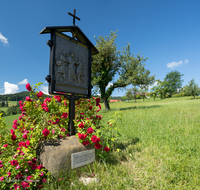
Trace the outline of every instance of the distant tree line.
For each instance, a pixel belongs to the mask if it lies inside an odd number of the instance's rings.
[[[26,96],[30,96],[30,92],[24,91],[23,92],[12,94],[10,94],[0,95],[0,101],[16,101],[25,100]]]

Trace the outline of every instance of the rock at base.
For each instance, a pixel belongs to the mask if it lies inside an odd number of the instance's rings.
[[[39,142],[36,151],[37,159],[54,177],[58,176],[60,172],[64,173],[69,171],[71,167],[71,154],[87,150],[94,148],[93,144],[86,146],[85,146],[79,142],[79,139],[75,136],[70,136],[72,137],[67,137],[59,139],[53,140],[48,140]]]

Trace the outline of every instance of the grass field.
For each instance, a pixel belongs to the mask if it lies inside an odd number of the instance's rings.
[[[192,189],[200,189],[200,143],[199,139],[200,133],[200,99],[194,99],[190,97],[176,98],[152,101],[152,99],[144,101],[140,100],[135,103],[135,101],[111,103],[111,110],[106,112],[103,105],[100,113],[103,115],[103,121],[105,124],[116,111],[122,111],[122,120],[118,120],[118,126],[122,135],[119,141],[114,145],[121,150],[110,153],[110,158],[106,163],[97,160],[91,165],[73,170],[67,175],[59,176],[64,179],[60,181],[53,179],[46,183],[45,189],[84,189],[82,190],[119,189],[167,189],[183,189],[187,190]],[[85,186],[77,180],[81,176],[90,176],[93,172],[100,181],[99,183],[95,183]],[[14,115],[6,118],[6,122],[14,121]]]
[[[123,117],[122,121],[118,120],[118,125],[122,134],[121,139],[116,143],[116,147],[121,149],[119,152],[115,151],[110,154],[110,160],[105,163],[97,161],[89,167],[87,166],[74,170],[67,176],[62,176],[64,179],[58,182],[54,180],[47,184],[46,189],[54,189],[57,183],[57,189],[145,189],[194,189],[200,189],[200,145],[199,141],[200,129],[200,100],[188,97],[182,98],[174,98],[161,100],[157,99],[156,101],[150,100],[143,101],[139,100],[136,104],[132,101],[128,102],[123,102],[111,103],[111,111],[106,112],[103,108],[101,112],[104,118],[103,121],[106,123],[110,117],[117,110],[121,110]],[[88,176],[93,172],[99,180],[100,178],[100,183],[93,184],[85,186],[78,181],[78,177],[83,176]],[[72,181],[74,185],[70,185]]]

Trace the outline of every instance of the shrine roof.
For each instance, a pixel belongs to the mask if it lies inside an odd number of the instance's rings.
[[[40,34],[51,33],[56,30],[56,31],[61,32],[71,32],[76,34],[76,38],[81,42],[84,44],[85,44],[90,47],[91,47],[92,51],[91,52],[92,55],[98,54],[99,52],[98,50],[91,42],[78,26],[53,26],[49,27],[45,27],[40,33]]]

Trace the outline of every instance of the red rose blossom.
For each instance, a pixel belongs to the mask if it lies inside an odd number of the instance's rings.
[[[6,148],[8,145],[9,144],[6,144],[2,146]]]
[[[109,149],[106,145],[106,147],[104,147],[104,149],[106,152],[110,151],[110,147]]]
[[[99,149],[103,146],[98,143],[95,143],[95,148],[97,149]]]
[[[45,128],[42,132],[44,136],[45,137],[49,135],[49,130]]]
[[[92,110],[93,107],[91,106],[90,105],[89,110]]]
[[[11,163],[10,164],[14,166],[17,166],[19,164],[17,160],[13,160],[9,162]]]
[[[78,125],[79,128],[84,128],[84,125],[82,121],[81,124]]]
[[[97,136],[93,135],[91,139],[92,142],[95,143],[97,142]]]
[[[11,140],[14,140],[12,141],[16,140],[16,135],[12,135],[11,138]]]
[[[67,118],[68,117],[68,113],[63,113],[61,117],[62,118]]]
[[[28,91],[32,91],[30,90],[32,89],[29,83],[26,84],[26,88]]]
[[[27,139],[27,133],[23,133],[23,136],[21,136],[25,139]]]
[[[99,106],[100,100],[100,98],[96,98],[96,106]]]
[[[37,95],[38,98],[42,97],[43,93],[41,90]]]
[[[78,133],[78,137],[83,140],[88,136],[85,134]]]
[[[94,133],[93,132],[93,131],[92,127],[91,127],[87,129],[87,132],[90,134]]]
[[[81,143],[85,146],[86,146],[91,143],[87,140],[88,141],[84,141]]]

